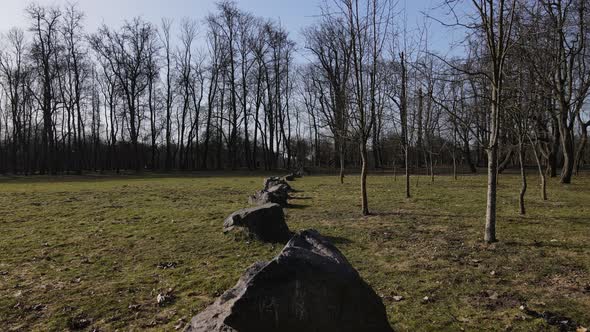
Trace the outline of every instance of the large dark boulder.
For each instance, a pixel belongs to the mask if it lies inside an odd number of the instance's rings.
[[[280,205],[271,203],[256,207],[239,210],[231,214],[224,222],[223,229],[225,233],[237,230],[244,232],[250,237],[265,242],[286,243],[290,238],[292,234],[286,224],[283,210]]]
[[[286,199],[280,195],[276,195],[275,193],[271,193],[265,190],[261,190],[254,193],[254,195],[249,196],[249,204],[254,205],[259,205],[257,206],[264,205],[273,203],[281,205],[282,207],[286,207],[288,203]]]
[[[265,178],[264,181],[263,186],[264,190],[267,190],[277,185],[283,185],[287,187],[289,192],[293,190],[292,189],[289,184],[286,180],[280,177],[268,177],[270,178]]]
[[[234,287],[226,292],[210,306],[193,318],[186,331],[197,332],[213,331],[236,332],[298,332],[302,331],[341,332],[385,332],[392,331],[387,319],[385,308],[381,300],[371,288],[359,275],[338,249],[314,230],[309,230],[293,237],[279,255],[268,263],[257,263],[249,268]]]
[[[275,203],[280,205],[284,207],[288,207],[288,203],[290,187],[284,184],[278,184],[265,190],[258,191],[253,195],[249,197],[249,203],[253,205],[262,205],[270,203]]]
[[[279,184],[274,186],[273,186],[266,190],[268,192],[272,195],[273,195],[282,202],[286,204],[289,197],[290,186],[283,184]]]
[[[256,192],[252,195],[248,197],[248,200],[249,204],[254,205],[258,205],[258,206],[267,204],[272,203],[275,203],[280,205],[280,203],[275,201],[273,202],[273,196],[272,198],[266,190],[261,190]]]

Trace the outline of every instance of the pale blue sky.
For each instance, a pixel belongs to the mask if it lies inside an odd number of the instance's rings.
[[[191,17],[199,20],[215,9],[215,0],[80,0],[75,1],[86,14],[86,30],[91,33],[103,22],[110,26],[117,27],[126,19],[136,16],[141,16],[154,23],[159,24],[161,17],[173,18],[177,23],[183,17]],[[242,9],[263,17],[273,18],[281,21],[286,27],[300,48],[304,46],[300,33],[303,28],[314,22],[319,12],[319,6],[322,0],[238,0],[237,4]],[[16,26],[27,29],[28,23],[25,17],[24,8],[32,1],[24,0],[0,0],[1,4],[0,15],[0,32],[5,32],[11,27]],[[407,15],[407,25],[409,29],[415,29],[419,25],[423,25],[422,11],[428,12],[443,0],[399,0],[397,8],[400,12],[405,6]],[[453,38],[452,34],[435,22],[431,22],[430,26],[429,41],[433,48],[445,53]],[[36,2],[43,5],[58,5],[65,4],[67,0],[37,0]],[[403,16],[399,16],[397,25],[402,26]]]

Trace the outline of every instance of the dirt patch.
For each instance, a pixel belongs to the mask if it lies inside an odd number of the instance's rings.
[[[557,327],[560,332],[578,331],[578,324],[573,320],[561,314],[553,312],[547,311],[539,312],[531,309],[525,306],[521,307],[521,308],[526,314],[535,318],[542,319],[548,324]]]
[[[560,294],[561,296],[565,295],[573,297],[590,296],[590,281],[587,274],[579,270],[575,270],[567,273],[559,273],[548,276],[539,284],[543,287],[546,288],[551,292]]]
[[[513,293],[500,293],[490,290],[479,292],[470,298],[470,302],[473,306],[478,307],[482,307],[488,310],[493,311],[502,309],[515,308],[519,307],[524,300],[520,295]]]

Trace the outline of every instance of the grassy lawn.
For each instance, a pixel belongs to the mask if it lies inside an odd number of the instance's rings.
[[[247,195],[262,187],[262,174],[247,176],[156,177],[54,178],[0,179],[0,330],[58,330],[82,328],[102,330],[173,330],[210,303],[225,290],[233,286],[244,270],[255,261],[270,259],[280,251],[280,246],[239,241],[221,232],[223,219],[232,212],[247,205]],[[485,176],[467,176],[455,181],[450,177],[437,177],[433,185],[427,177],[412,178],[413,199],[404,199],[402,177],[371,175],[369,179],[369,207],[375,215],[365,218],[359,217],[358,176],[348,176],[345,185],[340,185],[336,176],[310,176],[296,181],[293,186],[301,191],[292,202],[296,206],[286,211],[291,230],[314,228],[331,239],[383,299],[393,328],[402,331],[443,330],[454,331],[509,330],[518,331],[557,330],[556,326],[524,313],[518,308],[523,303],[536,312],[550,312],[576,321],[580,325],[590,328],[590,176],[575,177],[573,185],[563,186],[552,179],[548,186],[549,202],[540,199],[537,177],[530,177],[527,198],[528,216],[518,216],[519,177],[512,175],[500,176],[498,231],[499,243],[488,245],[482,243],[485,206]],[[172,299],[163,305],[157,305],[157,294],[170,294]],[[405,298],[397,303],[392,297],[398,294]]]

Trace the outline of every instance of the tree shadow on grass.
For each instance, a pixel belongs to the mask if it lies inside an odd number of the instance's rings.
[[[287,208],[292,209],[304,209],[309,207],[311,205],[295,204],[289,203],[287,206]]]
[[[310,200],[313,198],[309,197],[304,197],[292,196],[294,197],[289,197],[290,199],[295,200]]]
[[[353,241],[347,238],[336,236],[323,236],[332,243],[335,244],[349,244],[353,243]]]
[[[529,248],[533,247],[538,248],[549,248],[567,250],[574,249],[583,250],[588,249],[588,246],[584,244],[576,244],[568,242],[562,241],[554,241],[548,238],[549,239],[544,239],[539,241],[527,242],[518,241],[510,240],[502,242],[509,247],[522,247]]]
[[[447,218],[464,219],[481,218],[483,215],[469,214],[465,214],[443,213],[425,213],[410,211],[401,212],[397,211],[372,211],[371,216],[394,217],[410,217],[431,218],[438,219]]]
[[[548,217],[556,222],[569,222],[579,224],[590,225],[590,217],[582,217],[568,216],[565,216],[561,217]]]

